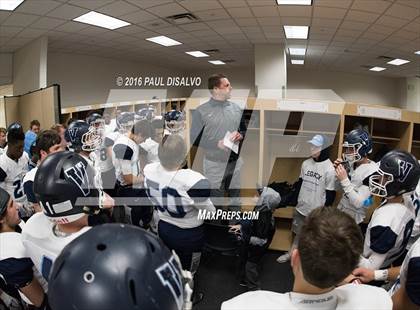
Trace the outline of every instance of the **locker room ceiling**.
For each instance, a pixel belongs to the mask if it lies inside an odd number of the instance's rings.
[[[213,68],[206,58],[195,58],[184,53],[188,51],[218,49],[218,53],[212,55],[211,59],[235,60],[224,68],[253,66],[253,44],[264,43],[285,43],[287,47],[303,47],[307,48],[304,66],[291,65],[288,56],[289,68],[320,69],[394,77],[407,77],[420,76],[420,56],[413,53],[420,50],[420,0],[313,0],[312,6],[277,5],[275,0],[126,0],[122,1],[106,0],[26,0],[14,12],[0,11],[0,52],[13,52],[39,36],[45,35],[49,37],[49,51],[109,57],[128,60],[154,62],[173,68],[202,69]],[[91,10],[115,17],[133,24],[113,31],[72,21],[71,20]],[[310,25],[308,40],[286,40],[282,25]],[[167,21],[166,16],[191,12],[198,18],[197,22],[176,26]],[[176,46],[164,47],[144,40],[144,38],[165,35],[184,44]],[[407,59],[410,63],[400,66],[385,65],[387,61],[378,56]],[[388,67],[384,72],[372,72],[363,66],[377,66]]]

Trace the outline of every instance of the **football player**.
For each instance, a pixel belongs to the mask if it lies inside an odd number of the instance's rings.
[[[66,246],[54,264],[49,284],[49,302],[52,309],[63,310],[86,309],[113,309],[130,310],[134,309],[161,310],[192,310],[190,283],[191,277],[189,273],[182,270],[177,259],[156,236],[137,227],[114,224],[106,224],[93,228]],[[117,266],[117,268],[110,268],[110,264]]]
[[[38,169],[38,165],[46,158],[48,154],[57,152],[64,151],[63,146],[61,142],[61,138],[57,132],[53,130],[43,130],[37,137],[35,144],[35,150],[36,154],[39,159],[36,167],[32,169],[27,173],[23,179],[23,189],[26,196],[29,204],[32,204],[32,206],[36,212],[42,212],[42,210],[38,203],[33,190],[33,184],[35,177],[35,175]]]
[[[153,163],[146,166],[144,170],[145,180],[145,185],[148,195],[158,212],[159,219],[158,226],[158,235],[170,249],[175,251],[180,258],[183,269],[191,271],[193,274],[197,270],[201,254],[201,250],[204,245],[204,231],[203,220],[198,217],[199,210],[205,210],[209,212],[214,212],[215,208],[209,198],[210,194],[210,183],[203,175],[190,169],[182,169],[187,155],[187,148],[183,139],[177,135],[170,135],[159,146],[159,154],[160,163]]]
[[[75,152],[64,151],[48,155],[38,168],[34,182],[34,193],[44,212],[34,214],[25,225],[22,232],[22,238],[25,249],[36,267],[48,282],[50,270],[54,261],[65,245],[88,230],[91,223],[95,223],[95,217],[99,212],[99,192],[93,185],[94,172],[85,159]]]
[[[102,139],[102,144],[94,153],[95,162],[97,162],[97,167],[99,171],[101,177],[102,185],[103,190],[110,195],[113,196],[115,195],[116,180],[115,169],[112,162],[112,148],[114,144],[120,133],[117,131],[106,132],[104,128],[105,122],[101,115],[97,113],[92,113],[85,121],[92,127],[96,128],[98,134]]]
[[[295,248],[298,242],[300,229],[306,216],[315,208],[321,206],[332,206],[335,199],[335,174],[334,167],[329,157],[329,148],[325,137],[321,135],[315,135],[309,142],[311,150],[311,157],[303,162],[301,167],[301,171],[297,187],[298,196],[297,205],[294,211],[293,217],[292,230],[295,236],[291,249]],[[278,258],[277,262],[282,263],[290,260],[290,251]]]
[[[260,290],[245,293],[222,303],[222,310],[233,309],[265,309],[351,309],[355,310],[374,309],[392,309],[391,298],[384,289],[367,285],[359,285],[349,284],[336,287],[357,265],[362,249],[363,238],[359,228],[350,216],[334,208],[319,207],[311,212],[307,217],[301,229],[301,234],[297,248],[292,251],[291,264],[294,276],[293,292],[281,293]]]
[[[30,258],[27,257],[22,243],[19,224],[22,223],[18,213],[17,205],[6,191],[0,188],[0,276],[0,287],[10,296],[17,300],[23,299],[26,303],[36,305],[34,306],[42,308],[46,301],[44,291],[37,277],[34,276],[33,264]]]
[[[180,111],[175,110],[171,110],[171,111],[165,113],[164,117],[165,123],[164,135],[178,134],[184,137],[185,121],[185,113]]]
[[[125,198],[124,204],[129,215],[129,220],[132,224],[147,228],[152,218],[153,210],[148,199],[144,188],[143,187],[144,179],[141,171],[140,158],[140,154],[144,154],[144,150],[140,151],[139,143],[143,140],[140,130],[142,121],[135,122],[135,114],[130,112],[126,112],[121,114],[118,120],[120,130],[125,131],[125,134],[121,134],[115,142],[113,148],[113,163],[115,167],[117,179],[119,183],[118,196]]]
[[[361,224],[365,218],[367,209],[372,203],[371,195],[367,182],[367,178],[378,169],[378,165],[367,157],[372,152],[372,141],[370,135],[361,128],[350,131],[345,138],[343,145],[343,159],[338,159],[333,163],[336,170],[336,175],[344,192],[342,198],[339,203],[338,208],[353,217],[357,224]]]
[[[397,150],[392,150],[382,157],[380,162],[378,171],[369,177],[369,186],[371,193],[384,199],[382,205],[375,210],[367,229],[363,253],[359,266],[374,270],[385,268],[396,262],[405,256],[406,252],[406,247],[412,232],[416,213],[415,206],[410,203],[405,203],[418,184],[420,176],[420,165],[413,155],[405,151]]]
[[[23,151],[24,141],[25,137],[22,126],[18,123],[12,123],[8,128],[7,132],[8,146],[7,151],[0,156],[0,187],[6,190],[15,202],[19,204],[19,211],[22,218],[29,218],[34,212],[32,208],[28,206],[26,196],[23,190],[22,183],[24,175],[27,173],[29,160],[27,153]]]

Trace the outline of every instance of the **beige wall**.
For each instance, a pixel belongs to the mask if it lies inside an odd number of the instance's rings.
[[[183,76],[185,73],[149,64],[132,62],[120,60],[82,55],[49,53],[48,56],[48,84],[60,84],[61,88],[61,107],[67,107],[96,104],[106,102],[111,89],[125,89],[116,86],[116,78],[120,76],[146,77],[147,76],[157,77],[178,76]],[[189,94],[185,88],[168,87],[167,97],[183,97]],[[139,100],[144,99],[151,99],[149,98],[139,98]],[[144,89],[144,87],[140,87],[136,89]],[[135,89],[132,87],[127,89]]]
[[[10,84],[12,82],[13,76],[13,54],[11,53],[0,53],[0,85]]]
[[[14,95],[22,95],[28,92],[37,90],[41,88],[45,88],[47,85],[47,61],[48,37],[41,37],[26,45],[14,53],[13,62],[13,75]]]

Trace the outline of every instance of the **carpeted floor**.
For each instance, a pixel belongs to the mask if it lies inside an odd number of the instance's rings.
[[[204,299],[193,308],[195,310],[215,310],[220,308],[222,302],[247,291],[239,285],[239,281],[236,278],[236,257],[230,256],[215,255],[211,256],[207,255],[202,257],[202,262],[195,278],[196,289],[200,292],[204,292]],[[270,251],[263,257],[261,276],[261,286],[263,290],[267,290],[279,292],[287,292],[292,289],[293,281],[293,275],[289,263],[278,264],[275,259],[283,252]]]

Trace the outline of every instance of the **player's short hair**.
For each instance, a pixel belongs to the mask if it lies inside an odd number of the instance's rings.
[[[131,129],[132,134],[139,135],[140,135],[144,138],[148,138],[151,137],[152,130],[151,123],[147,120],[143,119],[145,120],[142,120],[136,121]]]
[[[31,130],[33,126],[37,126],[40,127],[40,122],[37,120],[32,120],[30,123],[30,128]]]
[[[321,288],[328,288],[336,285],[342,281],[357,267],[363,248],[363,238],[359,227],[351,217],[345,213],[333,207],[319,207],[311,212],[306,219],[302,227],[299,238],[298,247],[303,275],[306,281],[315,286]]]
[[[169,169],[173,169],[182,166],[185,162],[187,154],[187,149],[186,144],[183,138],[179,135],[170,135],[165,137],[159,145],[158,152],[158,156],[161,164],[164,168]]]
[[[7,129],[3,127],[0,127],[0,133],[2,133],[6,135],[7,133]]]
[[[213,74],[215,75],[211,75],[208,79],[208,88],[210,91],[213,90],[214,87],[219,87],[223,78],[228,78],[223,74]]]
[[[51,146],[52,147],[53,146],[61,143],[61,138],[57,132],[58,131],[52,130],[43,130],[42,132],[38,134],[35,144],[35,154],[36,154],[40,157],[40,151],[42,150],[48,153]]]
[[[59,129],[65,129],[65,126],[62,124],[57,124],[59,123],[52,125],[50,129],[55,131],[58,132],[61,130]]]

